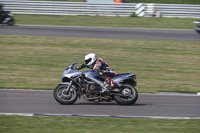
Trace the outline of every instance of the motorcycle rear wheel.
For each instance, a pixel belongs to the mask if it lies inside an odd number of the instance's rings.
[[[61,104],[66,105],[72,104],[76,102],[78,97],[78,95],[76,89],[72,87],[70,88],[68,94],[66,91],[66,87],[67,89],[68,85],[58,85],[54,90],[53,94],[56,101]]]
[[[114,100],[120,105],[131,105],[135,103],[137,101],[138,97],[138,93],[135,87],[134,87],[129,84],[125,84],[121,86],[121,91],[120,95],[117,95],[117,94],[113,96]]]

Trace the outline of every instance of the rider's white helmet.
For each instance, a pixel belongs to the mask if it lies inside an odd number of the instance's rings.
[[[85,64],[88,66],[93,65],[94,61],[95,63],[97,59],[97,57],[95,53],[90,53],[86,55],[85,56]]]

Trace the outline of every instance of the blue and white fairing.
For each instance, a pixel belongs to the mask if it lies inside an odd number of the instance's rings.
[[[117,74],[112,77],[112,81],[113,79],[114,83],[118,83],[122,82],[126,80],[130,80],[128,79],[132,80],[136,80],[136,75],[132,73],[125,73],[123,74]]]
[[[66,78],[76,77],[82,74],[83,73],[75,70],[69,69],[68,68],[63,72],[62,77],[63,78],[68,77]]]
[[[64,81],[64,79],[68,78],[69,79],[73,77],[76,77],[81,75],[83,73],[78,71],[77,71],[72,68],[78,64],[77,62],[76,62],[72,64],[66,68],[62,75],[62,81]]]
[[[96,71],[92,70],[89,70],[82,72],[84,74],[89,76],[89,75],[93,77],[98,77],[98,73]]]

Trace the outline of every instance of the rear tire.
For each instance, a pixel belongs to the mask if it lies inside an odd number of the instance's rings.
[[[61,104],[66,105],[72,104],[76,102],[78,97],[78,95],[76,89],[72,87],[70,88],[68,93],[65,92],[67,91],[65,91],[68,86],[69,85],[58,85],[54,90],[53,94],[56,101]]]
[[[122,85],[120,89],[121,89],[120,95],[114,95],[113,97],[118,104],[121,105],[131,105],[135,103],[137,101],[138,97],[138,93],[136,89],[137,88],[135,88],[129,84],[126,84]]]

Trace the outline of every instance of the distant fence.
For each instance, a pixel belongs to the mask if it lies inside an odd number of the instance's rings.
[[[161,14],[161,16],[166,17],[187,17],[196,18],[200,18],[200,5],[183,4],[182,4],[155,4],[155,11],[159,11]]]
[[[96,16],[94,15],[105,16],[129,16],[134,13],[140,12],[141,11],[142,12],[139,16],[149,17],[155,15],[155,13],[159,13],[162,17],[183,17],[200,18],[200,5],[180,4],[140,4],[143,6],[139,8],[138,4],[134,3],[111,4],[101,3],[97,3],[75,2],[70,2],[48,1],[38,1],[16,0],[0,0],[0,4],[4,4],[6,10],[10,10],[11,11],[15,14],[31,14],[52,15],[91,15]]]

